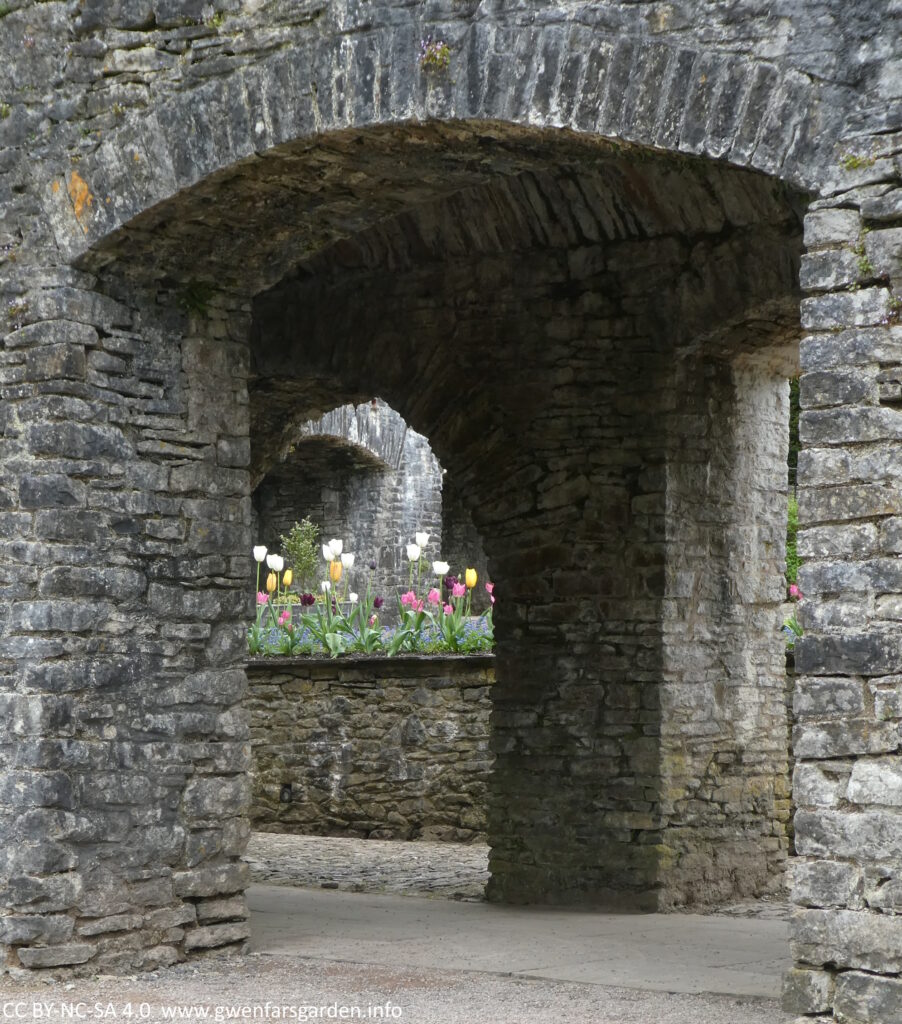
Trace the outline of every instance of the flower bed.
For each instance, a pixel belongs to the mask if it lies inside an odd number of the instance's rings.
[[[466,654],[490,652],[494,645],[493,623],[494,587],[490,581],[484,584],[492,604],[483,615],[472,616],[472,592],[478,583],[476,569],[468,568],[455,576],[447,562],[425,558],[430,535],[417,532],[415,540],[406,546],[409,568],[408,589],[397,597],[400,624],[389,628],[379,623],[379,613],[386,599],[373,593],[372,582],[377,565],[372,560],[362,578],[353,553],[344,551],[341,539],[333,539],[320,548],[326,565],[324,578],[309,590],[294,591],[294,573],[283,555],[268,552],[265,546],[254,547],[257,574],[255,623],[248,629],[248,653],[254,656],[311,656],[427,654]],[[283,537],[284,548],[298,552],[298,545]],[[264,560],[267,567],[264,590],[260,587]],[[352,578],[356,576],[357,590],[351,588]],[[304,542],[315,545],[315,535]],[[301,583],[312,582],[308,576]]]

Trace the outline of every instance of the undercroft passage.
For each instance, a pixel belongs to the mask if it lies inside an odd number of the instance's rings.
[[[494,761],[482,791],[493,900],[671,908],[773,892],[782,886],[789,841],[788,739],[779,609],[783,596],[788,385],[797,349],[799,222],[794,194],[759,174],[575,138],[476,124],[346,132],[246,163],[158,205],[82,260],[101,275],[95,326],[68,327],[59,344],[91,364],[93,400],[105,421],[43,427],[46,453],[91,444],[95,460],[50,503],[48,477],[28,477],[19,501],[40,511],[42,528],[85,553],[41,577],[42,600],[14,606],[10,626],[43,631],[34,677],[52,688],[57,742],[23,739],[20,756],[46,774],[26,777],[61,818],[51,848],[24,836],[13,857],[40,858],[49,873],[35,883],[23,864],[6,889],[9,955],[27,965],[148,966],[246,939],[242,894],[250,792],[243,633],[251,610],[251,488],[277,466],[303,426],[335,408],[382,399],[431,444],[495,581],[497,653],[486,742]],[[28,697],[10,705],[23,736],[29,735]],[[179,311],[179,283],[196,277],[188,314]],[[458,816],[452,829],[482,831],[481,820]],[[84,399],[60,397],[63,418]]]

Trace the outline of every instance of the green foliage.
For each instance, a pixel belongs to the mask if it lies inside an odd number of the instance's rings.
[[[856,170],[871,167],[876,163],[877,156],[860,154],[851,152],[847,152],[841,155],[840,162],[841,166],[846,170]]]
[[[797,544],[798,522],[798,504],[795,496],[790,496],[788,504],[787,537],[786,548],[786,580],[788,585],[797,583],[798,571],[801,563],[798,555]]]
[[[317,570],[319,566],[319,553],[318,540],[321,529],[306,516],[301,522],[296,522],[287,535],[280,538],[284,555],[288,565],[293,569],[295,586],[302,592],[313,590],[316,585]]]
[[[9,3],[4,2],[0,2],[0,19],[5,17],[12,12],[12,8]]]
[[[451,50],[448,44],[440,40],[434,40],[428,38],[421,41],[421,47],[419,59],[420,66],[424,71],[435,73],[447,70],[450,65]]]
[[[178,303],[185,312],[207,318],[209,312],[208,307],[210,301],[214,295],[216,290],[212,284],[192,280],[183,287],[178,296]]]
[[[788,482],[791,489],[796,486],[798,458],[800,444],[799,435],[800,397],[799,378],[793,378],[789,380],[790,392],[789,427],[789,445],[787,461],[788,473]]]
[[[11,115],[12,109],[8,103],[2,102],[0,105],[0,120],[5,120]]]
[[[784,621],[784,627],[783,631],[785,636],[786,648],[794,651],[795,641],[804,635],[804,631],[798,620],[796,613],[794,611],[791,616]]]

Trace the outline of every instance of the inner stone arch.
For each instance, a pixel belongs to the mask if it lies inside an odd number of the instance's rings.
[[[276,551],[294,523],[307,516],[319,528],[323,537],[342,537],[346,551],[356,552],[359,563],[373,566],[367,581],[377,595],[394,594],[406,589],[409,565],[405,549],[418,532],[429,535],[428,560],[446,559],[459,574],[468,566],[476,568],[481,579],[486,577],[481,538],[425,437],[410,429],[401,416],[383,401],[374,399],[361,404],[339,406],[318,419],[288,424],[278,433],[283,417],[273,417],[273,431],[254,431],[252,461],[253,530],[256,541]],[[397,621],[397,609],[389,599],[379,615],[384,624]],[[475,606],[480,612],[486,602],[478,599]]]
[[[83,710],[59,738],[92,744],[96,765],[72,765],[74,808],[90,808],[94,830],[56,833],[58,909],[73,929],[19,931],[11,956],[32,967],[50,962],[41,949],[68,941],[74,928],[116,917],[113,935],[77,942],[70,963],[145,966],[244,941],[247,733],[239,708],[251,580],[251,490],[255,444],[281,424],[380,395],[431,443],[481,536],[496,591],[497,680],[492,690],[493,772],[488,810],[493,900],[671,907],[769,891],[779,885],[787,848],[786,731],[778,608],[782,598],[787,377],[798,332],[799,197],[777,181],[752,172],[549,132],[475,123],[348,131],[273,153],[198,185],[140,216],[80,265],[98,275],[96,327],[87,348],[97,384],[132,396],[109,403],[98,438],[123,462],[121,483],[84,482],[73,500],[90,501],[96,555],[135,574],[120,606],[94,607],[91,618],[34,622],[15,612],[12,629],[66,629],[71,639],[52,658],[35,654],[33,672],[71,682]],[[85,571],[53,575],[46,594],[66,598],[93,585]],[[144,802],[128,801],[135,769],[121,767],[125,753],[143,767]],[[106,681],[100,693],[76,682],[87,671]]]

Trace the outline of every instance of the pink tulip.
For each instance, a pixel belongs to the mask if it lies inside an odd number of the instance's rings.
[[[269,596],[266,592],[258,592],[256,596],[257,604],[262,606],[268,602]]]
[[[291,619],[291,612],[286,608],[280,615],[278,619],[278,624],[282,626]]]
[[[466,593],[466,585],[461,583],[455,583],[452,587],[452,597],[463,597]]]
[[[791,584],[789,588],[789,593],[791,597],[798,600],[802,598],[802,593],[799,587],[795,584]]]
[[[490,582],[485,582],[485,588],[489,595],[493,594],[494,587],[494,583]]]
[[[445,604],[443,609],[445,615],[449,615],[453,614],[453,607],[449,604]]]
[[[416,606],[417,600],[415,592],[411,590],[402,595],[401,600],[402,606],[414,608]]]
[[[432,604],[436,604],[436,605],[441,603],[441,596],[437,588],[432,588],[428,594],[428,601]]]

